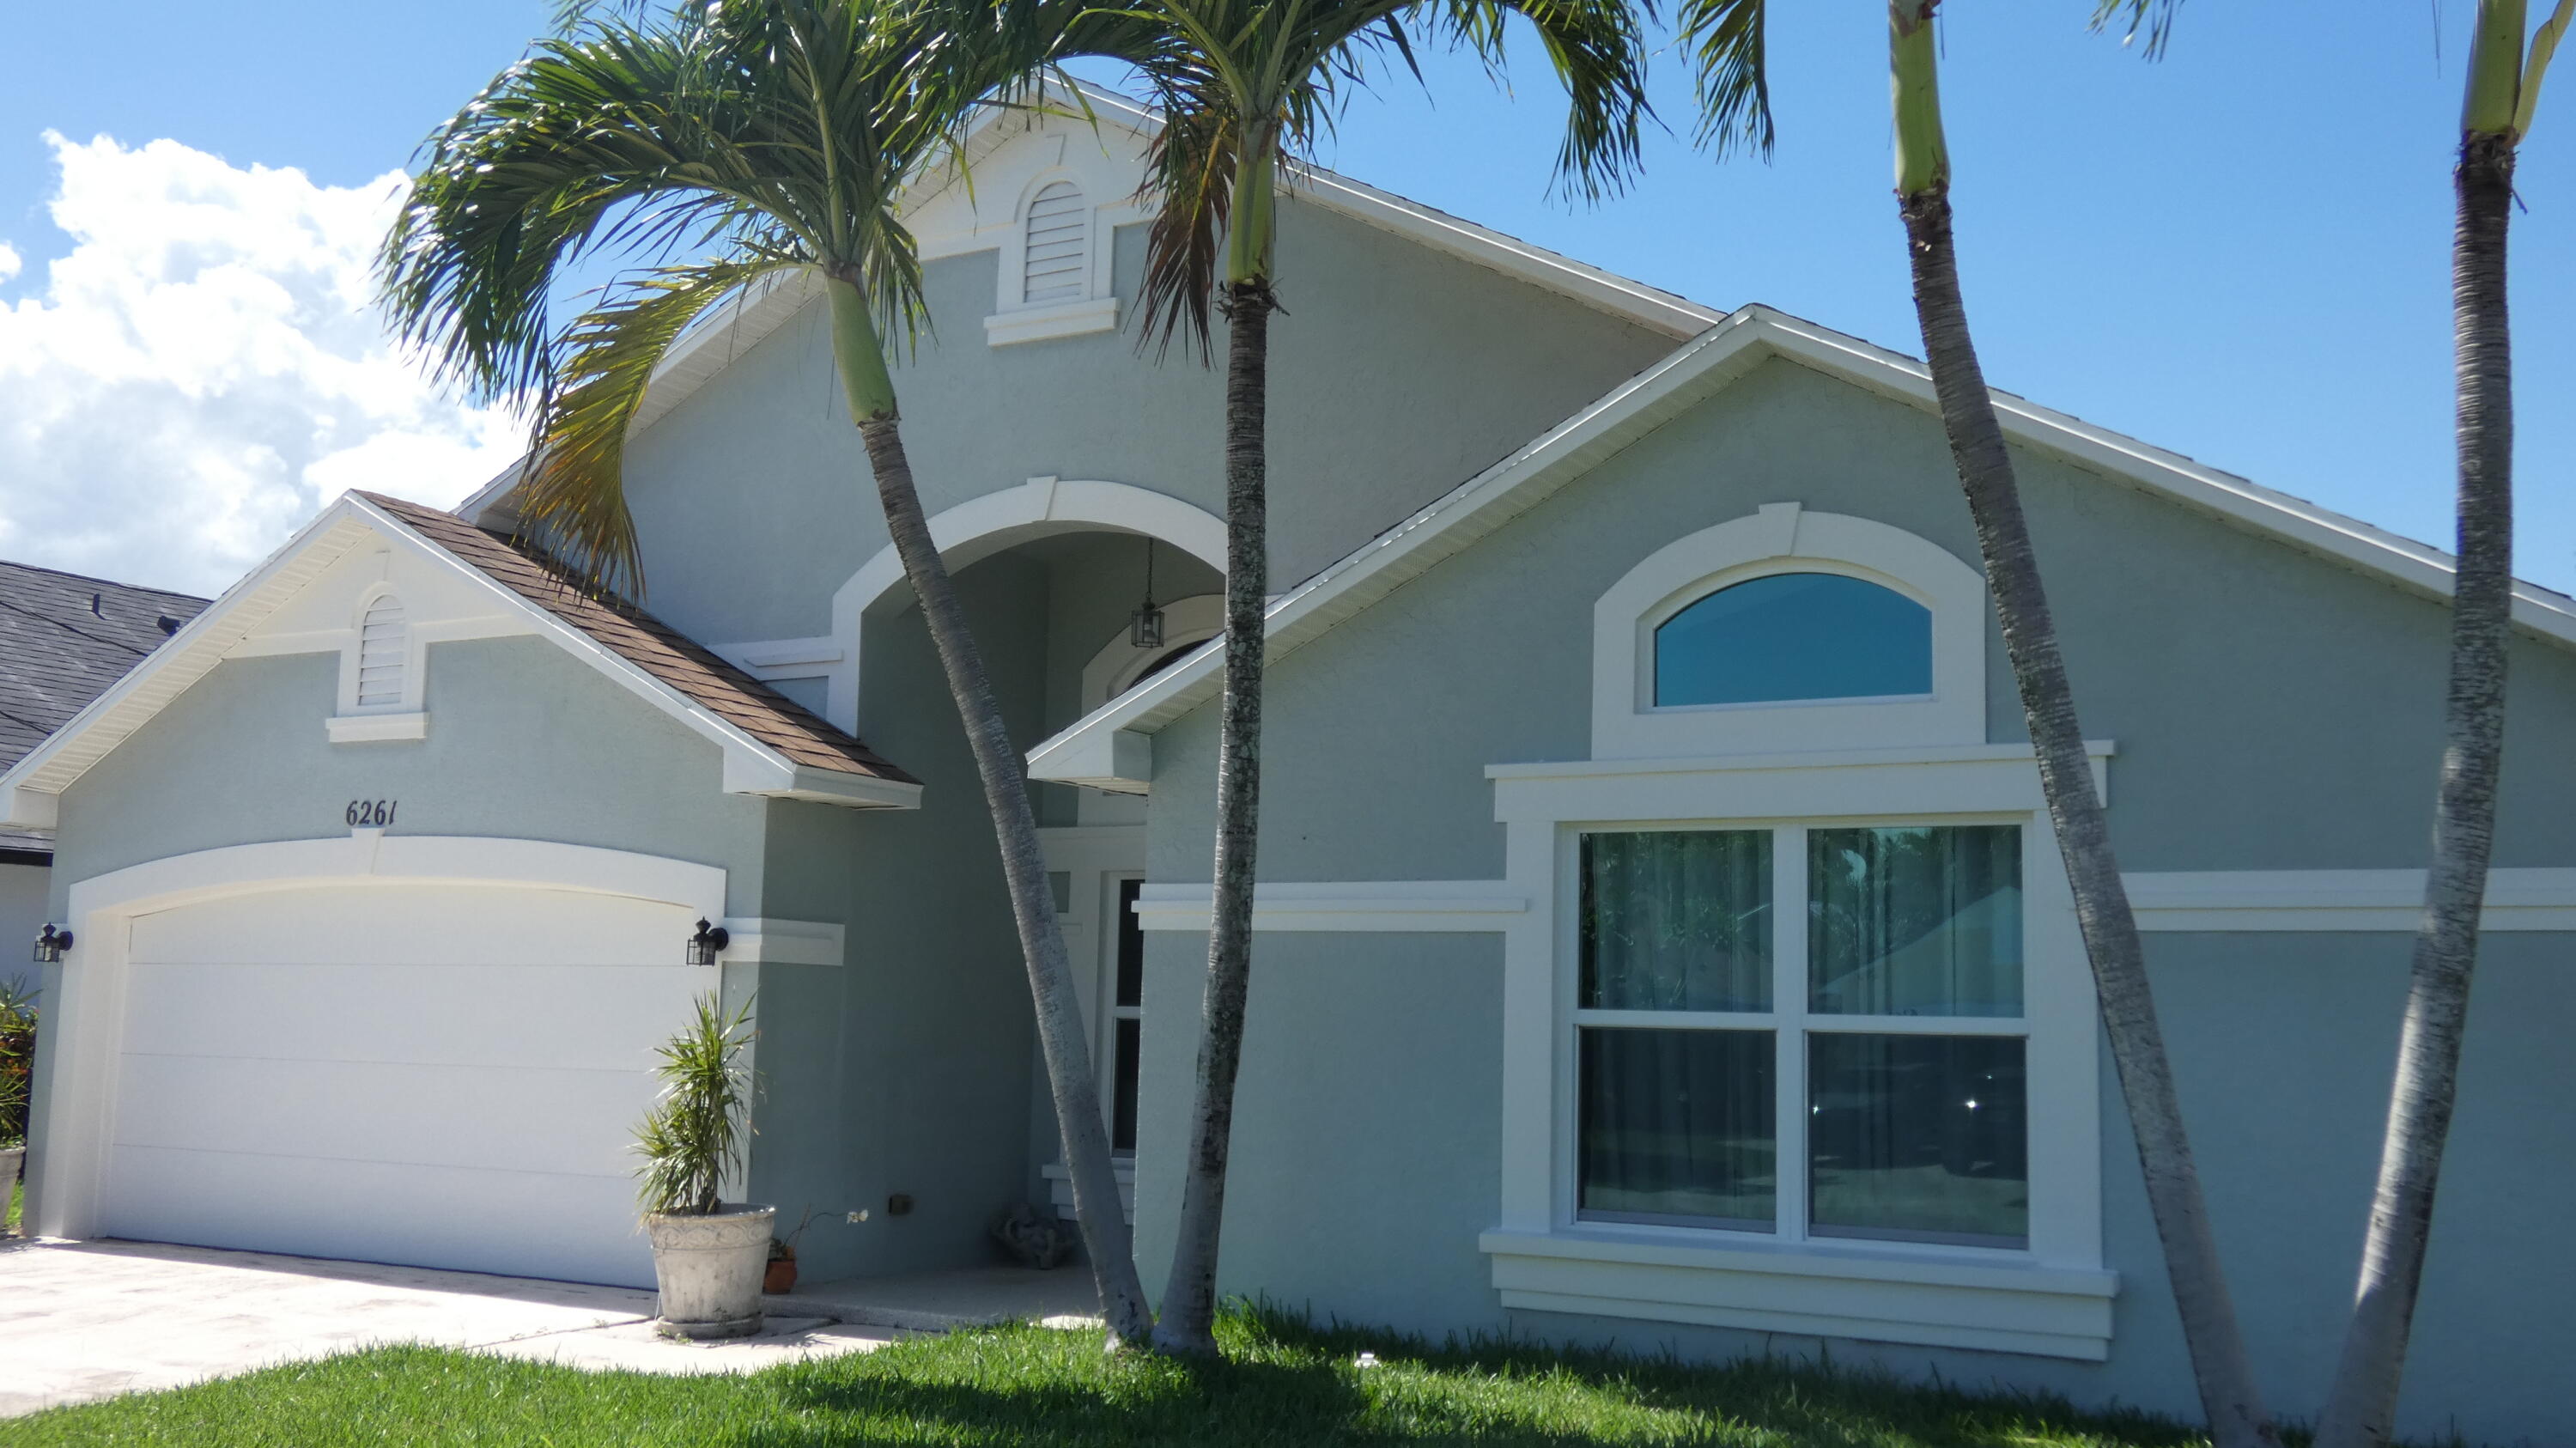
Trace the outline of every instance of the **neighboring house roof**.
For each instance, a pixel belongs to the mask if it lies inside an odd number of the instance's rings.
[[[21,564],[0,562],[0,771],[14,765],[208,605],[203,598]],[[43,833],[0,826],[0,852],[50,852],[51,838]]]
[[[1763,306],[1752,304],[1273,601],[1267,610],[1268,658],[1284,656],[1489,534],[1625,447],[1777,356],[1937,416],[1938,403],[1922,362]],[[1997,390],[1992,394],[2006,437],[2429,598],[2449,598],[2456,562],[2449,554]],[[1216,696],[1222,683],[1222,649],[1212,643],[1041,744],[1030,756],[1031,777],[1132,791],[1147,786],[1151,754],[1144,738]],[[2513,621],[2533,636],[2576,648],[2576,599],[2517,581]]]
[[[486,592],[503,611],[723,749],[723,788],[732,792],[868,807],[917,807],[921,786],[910,775],[825,721],[638,609],[585,597],[542,555],[439,510],[354,491],[343,497],[54,734],[0,776],[0,827],[51,827],[60,792],[220,662],[324,570],[371,537],[409,548]]]

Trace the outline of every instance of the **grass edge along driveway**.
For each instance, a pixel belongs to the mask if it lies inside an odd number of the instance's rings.
[[[43,1445],[332,1448],[385,1444],[528,1448],[820,1448],[824,1445],[1154,1445],[1264,1448],[1327,1444],[1721,1445],[1739,1448],[2174,1448],[2207,1440],[2168,1420],[2137,1412],[2081,1412],[2056,1399],[1906,1383],[1881,1374],[1766,1360],[1718,1366],[1490,1341],[1437,1347],[1379,1332],[1315,1329],[1281,1313],[1235,1310],[1220,1325],[1226,1360],[1202,1365],[1103,1353],[1100,1334],[1015,1326],[912,1339],[879,1350],[740,1377],[598,1373],[438,1348],[391,1346],[183,1388],[38,1413],[0,1428],[12,1448]]]

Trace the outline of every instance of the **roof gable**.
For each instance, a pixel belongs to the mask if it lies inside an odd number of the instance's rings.
[[[1607,458],[1777,356],[1936,416],[1939,408],[1926,367],[1915,359],[1755,304],[1746,307],[1542,435],[1270,602],[1267,656],[1275,661],[1388,596],[1396,588],[1485,537]],[[2423,596],[2447,600],[2454,579],[2452,555],[1998,390],[1991,394],[2008,441],[2045,452]],[[1042,743],[1030,755],[1031,777],[1131,792],[1149,787],[1151,734],[1218,695],[1222,682],[1222,650],[1213,644]],[[2518,581],[2513,606],[2515,624],[2537,637],[2576,649],[2576,599]]]
[[[226,658],[251,653],[311,651],[308,641],[253,638],[339,561],[371,540],[405,550],[507,620],[507,631],[541,635],[719,746],[723,753],[723,786],[727,791],[871,807],[910,807],[918,804],[920,784],[864,745],[642,611],[584,596],[546,557],[435,509],[355,491],[345,496],[0,777],[0,824],[49,829],[59,793]]]

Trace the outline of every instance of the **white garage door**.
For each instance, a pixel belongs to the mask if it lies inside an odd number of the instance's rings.
[[[636,1229],[631,1127],[653,1098],[654,1048],[685,1020],[691,998],[716,984],[717,971],[679,963],[695,918],[680,907],[562,891],[375,884],[248,894],[139,917],[132,926],[127,1014],[102,1208],[105,1235],[616,1284],[650,1285],[650,1253]]]

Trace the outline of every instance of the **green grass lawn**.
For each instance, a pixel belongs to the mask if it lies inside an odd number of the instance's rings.
[[[826,1445],[1165,1445],[1179,1448],[1284,1448],[1328,1444],[1722,1445],[1739,1448],[2160,1448],[2206,1441],[2169,1422],[2135,1414],[2081,1414],[2056,1401],[1910,1386],[1863,1374],[1755,1363],[1721,1368],[1508,1346],[1435,1349],[1382,1334],[1315,1330],[1285,1319],[1236,1314],[1223,1327],[1227,1361],[1199,1366],[1102,1352],[1100,1334],[1011,1327],[905,1341],[883,1349],[736,1378],[600,1374],[439,1349],[389,1348],[17,1419],[0,1434],[13,1448],[270,1445],[542,1445],[546,1448],[820,1448]]]

